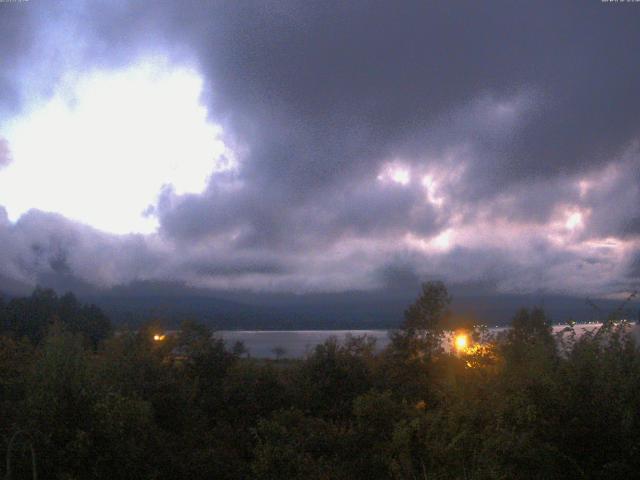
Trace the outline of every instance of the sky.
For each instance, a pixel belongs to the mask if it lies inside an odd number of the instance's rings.
[[[60,285],[71,280],[104,289],[139,281],[172,282],[205,289],[308,293],[405,288],[433,278],[501,293],[547,292],[617,298],[640,288],[640,3],[588,1],[325,1],[321,2],[153,0],[30,0],[0,4],[0,285]]]

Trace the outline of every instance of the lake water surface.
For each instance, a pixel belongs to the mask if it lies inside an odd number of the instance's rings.
[[[222,331],[218,332],[229,346],[238,340],[244,342],[251,356],[259,358],[276,358],[274,350],[279,347],[284,350],[283,357],[294,358],[299,358],[312,351],[316,346],[331,337],[336,337],[339,341],[343,341],[347,335],[358,336],[366,335],[375,338],[377,349],[383,349],[389,342],[389,330],[306,330],[302,331]],[[587,331],[597,329],[600,324],[579,324],[574,327],[578,337]],[[567,325],[557,325],[553,327],[554,334],[565,329]],[[507,329],[506,328],[490,328],[490,333],[498,333]],[[443,346],[447,348],[450,344],[452,338],[445,338]],[[640,329],[632,325],[634,335],[638,336]]]

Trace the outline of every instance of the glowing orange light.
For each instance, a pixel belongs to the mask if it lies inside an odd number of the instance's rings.
[[[154,341],[161,341],[165,339],[165,335],[155,334],[153,337]]]
[[[465,334],[459,334],[455,337],[454,344],[457,351],[461,351],[465,350],[468,346],[468,336]]]

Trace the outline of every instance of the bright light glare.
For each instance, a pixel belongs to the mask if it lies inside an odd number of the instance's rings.
[[[454,342],[456,350],[460,352],[461,351],[465,350],[468,346],[468,336],[465,334],[457,334]]]
[[[408,185],[411,180],[411,174],[408,168],[397,164],[388,164],[378,176],[378,180],[383,181],[391,181],[399,184],[404,186]]]
[[[162,61],[142,63],[123,71],[97,71],[66,84],[46,103],[34,106],[27,113],[11,122],[3,133],[8,140],[14,162],[0,173],[0,204],[6,207],[12,222],[31,208],[57,212],[103,230],[115,233],[152,232],[157,228],[156,219],[145,217],[142,213],[156,198],[163,185],[172,184],[177,193],[200,192],[205,188],[208,176],[223,167],[222,155],[230,155],[220,138],[221,129],[207,121],[207,110],[201,103],[203,80],[194,69],[173,67]]]
[[[153,338],[155,342],[156,341],[161,341],[165,339],[165,335],[155,334]]]
[[[391,176],[392,180],[399,184],[406,185],[409,183],[410,179],[410,175],[408,171],[408,170],[397,168],[399,169],[396,169],[391,172]]]
[[[565,225],[567,229],[572,230],[574,230],[578,227],[582,225],[583,221],[582,215],[580,212],[576,212],[569,215]]]

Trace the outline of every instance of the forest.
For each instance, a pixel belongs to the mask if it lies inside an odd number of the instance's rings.
[[[330,339],[301,359],[251,359],[242,344],[227,345],[206,326],[187,320],[175,336],[165,336],[153,321],[136,330],[115,329],[98,307],[83,304],[70,294],[59,296],[49,290],[38,289],[29,297],[0,301],[0,432],[1,474],[7,479],[309,479],[607,479],[636,478],[640,467],[640,353],[626,323],[610,315],[597,332],[578,336],[570,325],[561,338],[553,336],[549,319],[541,308],[515,311],[510,329],[494,337],[484,327],[467,324],[450,311],[451,297],[442,282],[424,283],[417,300],[406,309],[401,327],[392,332],[389,347],[377,350],[371,337],[352,337],[341,343]],[[450,349],[442,348],[442,337],[450,330],[465,332],[469,341]]]

